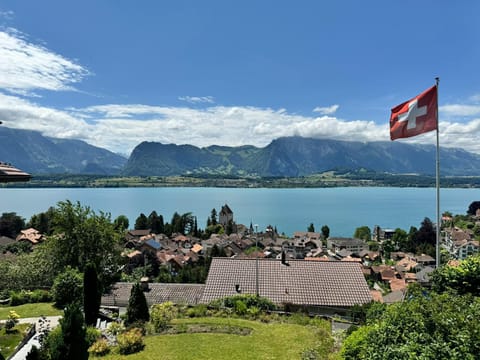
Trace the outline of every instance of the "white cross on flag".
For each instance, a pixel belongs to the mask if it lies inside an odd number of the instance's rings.
[[[414,98],[407,101],[391,109],[390,126],[390,134],[391,140],[410,137],[414,136],[437,129],[437,86],[435,85]]]

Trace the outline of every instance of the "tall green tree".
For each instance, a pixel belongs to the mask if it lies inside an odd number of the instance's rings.
[[[152,211],[149,216],[148,218],[149,226],[152,232],[156,234],[160,234],[164,233],[164,220],[162,215],[158,215],[156,211]]]
[[[137,218],[135,222],[135,229],[138,230],[144,230],[149,229],[149,222],[147,217],[145,214],[141,213]]]
[[[52,223],[54,218],[55,212],[55,207],[50,207],[47,211],[38,214],[34,214],[26,225],[27,228],[34,228],[44,235],[51,235],[53,232],[53,227]]]
[[[63,342],[63,346],[59,350],[60,356],[58,360],[84,360],[89,358],[88,347],[86,340],[86,328],[82,312],[78,303],[73,303],[65,309],[63,318],[60,321]],[[58,359],[51,359],[56,360]]]
[[[214,207],[211,211],[210,221],[210,225],[216,225],[217,223],[217,212],[215,208]]]
[[[84,306],[85,322],[87,326],[95,326],[98,317],[101,301],[101,295],[102,291],[97,272],[96,267],[93,263],[88,263],[85,269],[83,279],[83,302]]]
[[[371,231],[369,227],[367,226],[360,226],[362,227],[357,227],[354,233],[354,238],[361,239],[366,241],[370,241],[371,239]]]
[[[149,311],[146,299],[140,284],[139,283],[135,283],[132,288],[127,309],[126,316],[126,325],[130,325],[137,322],[148,322],[150,317],[149,316]]]
[[[324,239],[328,239],[330,232],[330,230],[328,226],[327,225],[323,225],[321,229],[321,232]]]
[[[114,223],[114,229],[117,231],[123,231],[128,229],[129,227],[129,219],[124,215],[120,215],[114,220],[113,225]]]
[[[0,236],[6,236],[15,239],[16,237],[25,226],[25,220],[14,212],[7,213],[3,213],[0,217]]]
[[[102,284],[106,285],[113,280],[118,271],[121,259],[120,254],[120,244],[123,236],[122,232],[117,231],[108,214],[101,212],[97,214],[88,207],[83,207],[78,201],[75,205],[69,201],[59,202],[54,221],[54,235],[45,242],[52,259],[52,264],[59,273],[67,266],[75,267],[82,273],[87,263],[91,262],[95,265],[101,277]]]
[[[477,210],[480,209],[480,201],[473,201],[469,206],[467,212],[468,215],[475,215]]]
[[[313,223],[310,223],[310,224],[307,229],[308,232],[315,232],[315,228]]]

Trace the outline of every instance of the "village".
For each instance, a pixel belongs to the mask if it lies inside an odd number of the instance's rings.
[[[409,284],[417,283],[428,288],[430,283],[429,275],[435,270],[435,259],[429,255],[394,250],[386,254],[384,248],[395,234],[395,230],[375,226],[369,241],[357,238],[341,238],[314,231],[296,231],[291,238],[277,234],[275,227],[269,226],[260,232],[257,225],[246,226],[235,222],[233,210],[225,203],[218,212],[218,223],[222,229],[230,228],[232,233],[211,234],[208,240],[178,233],[169,236],[154,233],[149,229],[126,230],[122,255],[125,260],[123,272],[129,274],[137,274],[143,285],[149,305],[170,301],[192,305],[242,293],[254,294],[267,297],[279,305],[286,305],[306,309],[310,312],[326,315],[347,315],[350,306],[376,301],[390,303],[403,301]],[[479,252],[479,244],[475,237],[474,231],[446,225],[452,222],[450,217],[443,216],[442,247],[449,255],[449,265]],[[112,307],[126,307],[133,281],[121,281],[114,284],[109,293],[102,295],[102,305]],[[1,236],[0,246],[25,242],[35,246],[43,241],[44,235],[32,228],[20,231],[16,239]],[[206,260],[213,257],[206,279],[192,278],[175,279],[175,275],[190,268],[208,268]],[[169,282],[159,282],[147,273],[146,268],[154,266],[168,274]]]

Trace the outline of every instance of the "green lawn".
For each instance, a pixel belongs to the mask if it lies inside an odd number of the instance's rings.
[[[11,332],[6,333],[5,328],[0,329],[0,353],[5,359],[12,354],[16,347],[21,341],[24,337],[26,332],[30,326],[30,324],[17,324]]]
[[[63,311],[58,309],[54,308],[52,303],[36,303],[32,304],[26,304],[15,306],[0,306],[0,320],[7,320],[10,310],[14,310],[21,318],[40,317],[41,315],[48,316],[63,315]]]
[[[149,336],[145,338],[145,349],[141,352],[123,357],[113,354],[100,359],[112,360],[123,358],[134,360],[203,360],[227,359],[231,360],[278,359],[301,359],[302,350],[313,347],[321,340],[310,327],[292,324],[276,323],[267,324],[259,322],[239,319],[219,318],[195,318],[191,319],[175,319],[174,324],[213,324],[234,326],[253,329],[249,336],[215,333],[205,333]]]

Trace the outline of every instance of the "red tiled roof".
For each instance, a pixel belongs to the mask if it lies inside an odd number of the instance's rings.
[[[292,303],[298,305],[327,306],[349,307],[354,305],[367,303],[372,300],[368,286],[359,264],[347,262],[331,262],[295,260],[289,260],[286,266],[280,260],[258,259],[259,270],[258,274],[259,295],[268,298],[276,304]],[[240,287],[242,293],[255,294],[256,288],[256,259],[244,259],[214,258],[212,261],[201,303],[206,303],[219,298],[236,295],[236,284]]]

